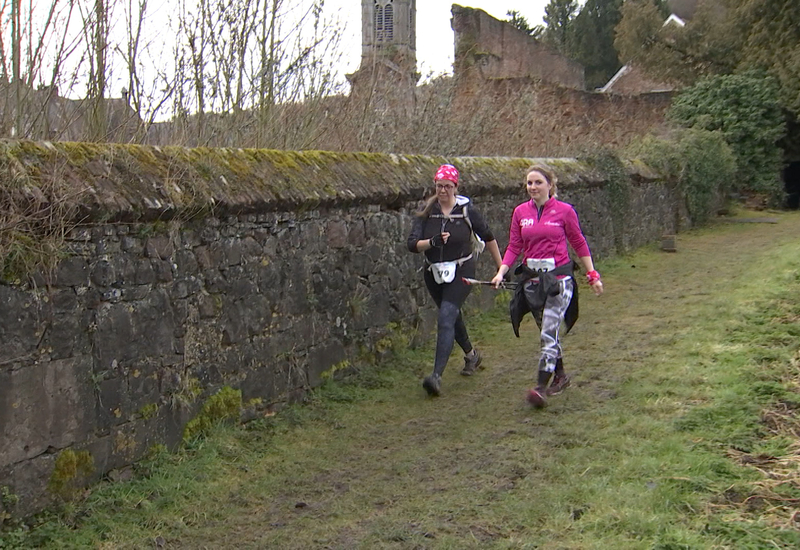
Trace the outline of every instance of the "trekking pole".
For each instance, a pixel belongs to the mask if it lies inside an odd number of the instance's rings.
[[[485,281],[466,277],[462,277],[463,282],[468,285],[485,285],[494,287],[494,284],[490,281]],[[499,288],[502,289],[511,289],[516,288],[518,282],[504,282],[506,281],[500,283]]]

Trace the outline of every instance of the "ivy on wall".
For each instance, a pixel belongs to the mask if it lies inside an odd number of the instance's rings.
[[[631,197],[631,178],[623,162],[616,153],[608,149],[597,149],[578,158],[592,169],[598,172],[604,182],[609,204],[612,221],[614,244],[618,253],[624,253],[625,247],[626,222],[629,213]]]
[[[703,224],[714,214],[714,206],[724,200],[734,183],[737,172],[737,163],[733,152],[721,132],[696,129],[679,129],[662,138],[649,136],[630,146],[627,152],[661,173],[679,194],[693,224]]]

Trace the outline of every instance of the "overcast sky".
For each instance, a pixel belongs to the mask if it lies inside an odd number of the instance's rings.
[[[417,0],[417,43],[416,47],[418,71],[424,76],[451,73],[454,53],[454,35],[450,25],[451,7],[454,3],[467,7],[482,9],[490,15],[501,20],[507,19],[506,13],[511,10],[519,11],[528,21],[531,26],[542,24],[544,9],[550,0],[463,0],[457,3],[450,0]],[[330,17],[338,14],[345,29],[344,60],[344,72],[353,72],[359,68],[361,49],[361,0],[325,0],[324,13]]]

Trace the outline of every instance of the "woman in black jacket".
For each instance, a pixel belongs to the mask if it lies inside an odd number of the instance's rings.
[[[458,170],[447,163],[438,169],[434,178],[436,193],[428,199],[424,207],[417,215],[407,242],[410,252],[424,252],[426,263],[424,279],[427,288],[438,308],[437,341],[433,373],[424,379],[423,387],[431,397],[441,395],[441,377],[453,348],[455,340],[465,353],[465,365],[460,374],[471,376],[480,365],[482,359],[478,350],[473,348],[461,312],[461,307],[469,294],[472,287],[462,282],[462,277],[474,278],[476,259],[473,254],[473,232],[483,240],[498,268],[503,264],[495,237],[481,215],[466,197],[456,194],[459,175]]]

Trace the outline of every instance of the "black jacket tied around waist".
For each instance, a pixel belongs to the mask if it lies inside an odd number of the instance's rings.
[[[557,295],[559,291],[558,276],[566,275],[573,276],[575,265],[572,261],[547,272],[532,270],[522,263],[514,272],[517,277],[517,285],[509,305],[509,312],[512,325],[515,335],[519,338],[519,327],[525,314],[531,312],[538,325],[542,316],[542,312],[548,297]],[[575,282],[572,298],[565,314],[566,335],[578,319],[578,286]],[[528,281],[537,277],[539,282],[528,286]]]

